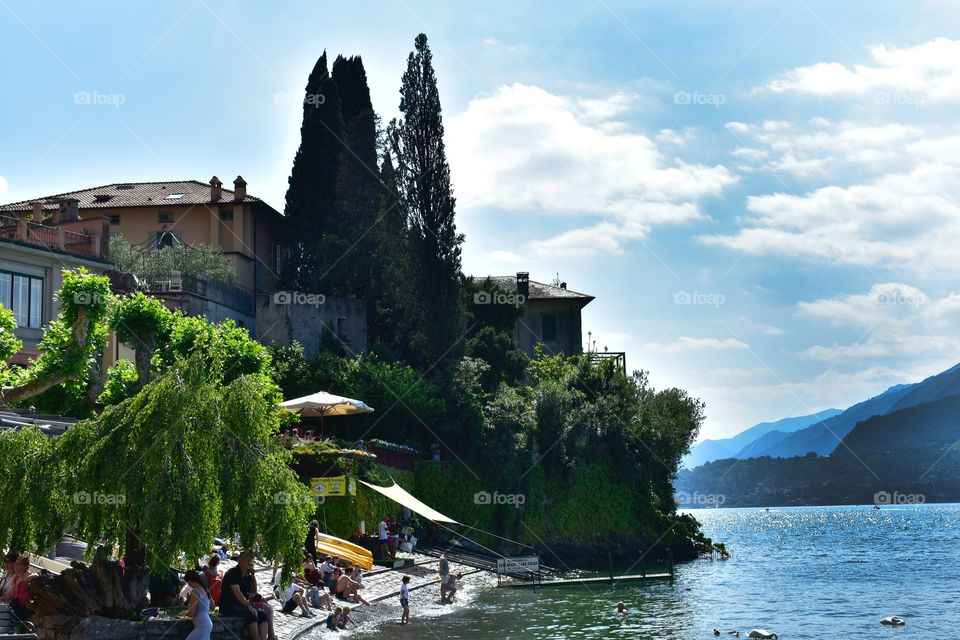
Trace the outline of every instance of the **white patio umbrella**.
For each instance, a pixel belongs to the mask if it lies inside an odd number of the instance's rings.
[[[304,417],[321,417],[321,439],[323,436],[323,421],[326,416],[336,416],[369,413],[374,412],[373,408],[361,401],[321,391],[310,395],[285,401],[279,404],[280,406],[298,413]]]

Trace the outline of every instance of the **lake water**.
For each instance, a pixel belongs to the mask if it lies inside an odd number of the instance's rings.
[[[594,638],[708,639],[716,626],[724,633],[735,628],[744,636],[753,628],[766,628],[785,640],[837,638],[854,639],[960,638],[960,582],[956,579],[960,561],[960,505],[913,505],[876,510],[871,506],[703,510],[694,512],[711,538],[725,542],[734,554],[729,560],[701,560],[678,566],[676,580],[635,586],[546,588],[539,591],[494,589],[465,585],[464,599],[454,607],[437,607],[433,588],[411,593],[412,623],[402,628],[394,622],[367,622],[353,638],[427,639]],[[907,621],[902,628],[880,626],[880,618],[897,614]],[[616,602],[623,599],[632,609],[626,617],[612,613]],[[382,612],[388,614],[399,607],[393,602],[382,605]]]

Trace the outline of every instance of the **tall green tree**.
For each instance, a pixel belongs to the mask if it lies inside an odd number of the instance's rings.
[[[304,96],[300,146],[295,157],[289,181],[285,207],[287,242],[290,252],[282,276],[284,285],[298,290],[319,292],[327,294],[339,293],[336,287],[338,280],[334,272],[345,249],[345,242],[337,230],[341,221],[337,198],[337,183],[345,127],[341,114],[339,91],[328,69],[326,51],[315,65],[308,79]]]
[[[345,128],[343,149],[340,156],[337,185],[337,207],[340,214],[340,234],[346,242],[346,256],[342,261],[342,268],[337,271],[341,280],[337,285],[348,295],[365,298],[369,287],[374,226],[377,220],[380,196],[380,179],[378,173],[377,142],[377,121],[370,97],[370,92],[362,59],[358,56],[349,57],[338,56],[331,70],[340,95],[341,113]]]
[[[370,344],[384,346],[392,356],[414,361],[412,354],[424,351],[426,339],[423,328],[422,307],[416,302],[411,259],[411,242],[404,201],[398,196],[396,174],[390,152],[384,154],[380,172],[381,187],[377,222],[372,233],[370,284],[367,294],[368,336]]]
[[[426,348],[418,364],[427,369],[454,362],[463,351],[464,311],[460,290],[462,234],[457,233],[455,221],[455,202],[443,138],[444,130],[437,80],[430,49],[425,34],[416,36],[414,51],[410,53],[400,89],[402,119],[391,123],[389,138],[397,165],[397,183],[410,221],[417,290],[417,300],[425,318]]]

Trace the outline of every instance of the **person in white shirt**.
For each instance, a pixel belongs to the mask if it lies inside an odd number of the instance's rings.
[[[298,607],[302,610],[301,617],[314,617],[307,605],[304,586],[294,579],[284,592],[283,599],[282,612],[286,614],[292,614]]]
[[[389,538],[388,527],[388,520],[389,516],[384,516],[378,526],[378,538],[380,554],[381,558],[386,558],[391,556],[388,545]]]
[[[407,624],[409,621],[409,588],[410,576],[403,576],[402,580],[400,596],[400,603],[403,611],[400,624]]]
[[[319,570],[321,574],[321,582],[329,589],[333,589],[333,582],[332,577],[337,568],[334,562],[332,556],[327,556],[324,562],[320,564]]]

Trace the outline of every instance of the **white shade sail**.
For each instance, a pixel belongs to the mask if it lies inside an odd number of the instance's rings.
[[[454,524],[459,524],[458,522],[436,511],[407,492],[394,481],[393,485],[389,487],[382,487],[360,480],[362,484],[372,489],[427,519],[436,522],[442,522]]]
[[[375,410],[362,401],[320,391],[311,395],[284,401],[280,406],[299,413],[304,417],[320,417],[370,413]]]

